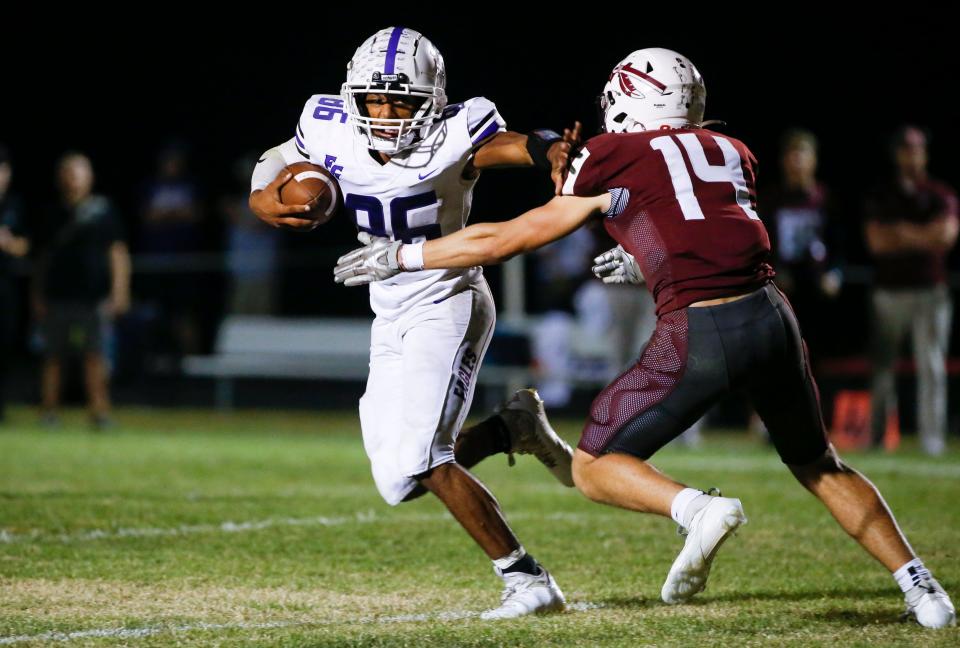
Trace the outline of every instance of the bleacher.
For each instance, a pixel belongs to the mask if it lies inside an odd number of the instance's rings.
[[[189,356],[183,360],[182,371],[186,376],[214,379],[216,386],[216,405],[224,410],[235,406],[235,385],[238,380],[248,379],[365,381],[368,375],[371,318],[292,318],[235,315],[226,317],[218,330],[213,355]],[[491,402],[498,402],[507,393],[534,384],[535,370],[528,364],[500,364],[490,358],[477,376],[477,385],[490,388]],[[603,341],[575,331],[572,340],[574,355],[584,365],[596,365],[604,350]],[[507,331],[514,336],[529,336],[538,320],[529,318],[519,322],[498,324],[498,331]],[[606,371],[581,372],[573,381],[576,385],[596,387],[605,385],[609,376]]]

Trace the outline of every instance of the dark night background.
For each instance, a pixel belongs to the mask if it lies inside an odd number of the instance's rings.
[[[523,132],[540,126],[558,129],[580,118],[588,135],[597,129],[594,101],[612,67],[631,50],[652,46],[672,48],[690,57],[704,76],[708,93],[706,118],[727,121],[722,131],[744,140],[760,160],[760,189],[778,176],[778,136],[791,125],[812,129],[820,138],[820,174],[842,203],[850,264],[865,265],[859,211],[863,191],[888,173],[887,137],[896,126],[909,120],[932,130],[931,173],[960,187],[955,137],[957,60],[954,33],[931,13],[865,16],[844,22],[835,20],[826,8],[784,5],[749,22],[746,9],[671,12],[666,8],[601,6],[589,18],[504,15],[494,21],[477,8],[473,18],[452,16],[453,7],[419,4],[394,14],[359,6],[351,13],[326,7],[260,7],[243,12],[255,20],[239,24],[201,22],[191,14],[143,15],[122,26],[60,16],[58,28],[44,28],[42,55],[31,32],[30,43],[5,42],[4,97],[0,111],[0,136],[15,156],[13,190],[26,198],[28,208],[51,199],[55,159],[68,148],[90,153],[97,173],[97,190],[117,200],[132,234],[136,232],[138,190],[154,169],[156,151],[172,137],[189,144],[192,171],[209,201],[209,248],[216,251],[220,227],[214,208],[217,196],[236,187],[231,175],[236,158],[257,153],[290,137],[305,100],[314,92],[337,93],[353,50],[373,31],[392,24],[410,25],[433,40],[445,57],[450,101],[482,95],[494,100],[511,129]],[[289,234],[284,245],[295,254],[316,256],[316,264],[293,264],[285,273],[282,311],[291,314],[366,314],[366,292],[337,288],[328,274],[334,258],[351,246],[353,231],[342,219],[308,234]],[[472,220],[497,220],[513,216],[549,197],[550,184],[534,171],[511,170],[486,173],[477,186]],[[849,340],[851,354],[863,350],[866,339],[866,283],[843,292],[835,310],[822,316],[838,318],[837,335]]]

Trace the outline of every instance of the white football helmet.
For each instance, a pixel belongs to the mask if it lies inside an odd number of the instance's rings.
[[[390,27],[379,31],[364,42],[357,50],[347,66],[347,79],[340,89],[350,120],[365,139],[370,149],[392,153],[396,153],[414,145],[430,126],[442,113],[447,101],[445,90],[445,68],[442,56],[432,42],[418,32],[405,27]],[[374,93],[409,96],[422,103],[410,119],[371,119],[363,102],[367,93]],[[391,133],[392,137],[383,137],[373,133],[374,129]]]
[[[614,68],[598,100],[603,131],[616,133],[641,131],[662,128],[678,128],[690,125],[701,126],[704,114],[706,90],[701,75],[690,60],[675,51],[661,48],[646,48],[631,53]]]

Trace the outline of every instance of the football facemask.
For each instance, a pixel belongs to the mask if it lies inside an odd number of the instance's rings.
[[[394,154],[414,146],[427,132],[436,119],[440,117],[446,104],[444,62],[439,52],[431,42],[416,31],[400,26],[379,31],[360,46],[348,65],[347,79],[341,89],[349,118],[368,148]],[[417,107],[410,118],[377,118],[369,116],[365,103],[368,95],[390,95],[389,100],[406,102]]]

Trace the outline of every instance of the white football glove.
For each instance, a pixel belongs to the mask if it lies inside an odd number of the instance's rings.
[[[334,270],[335,282],[350,286],[364,285],[391,277],[403,271],[399,263],[398,257],[403,241],[394,241],[385,237],[375,237],[366,232],[360,232],[357,239],[364,245],[340,257]]]
[[[621,245],[617,245],[594,259],[592,270],[596,277],[608,284],[643,284],[645,279],[634,257],[623,249]]]

